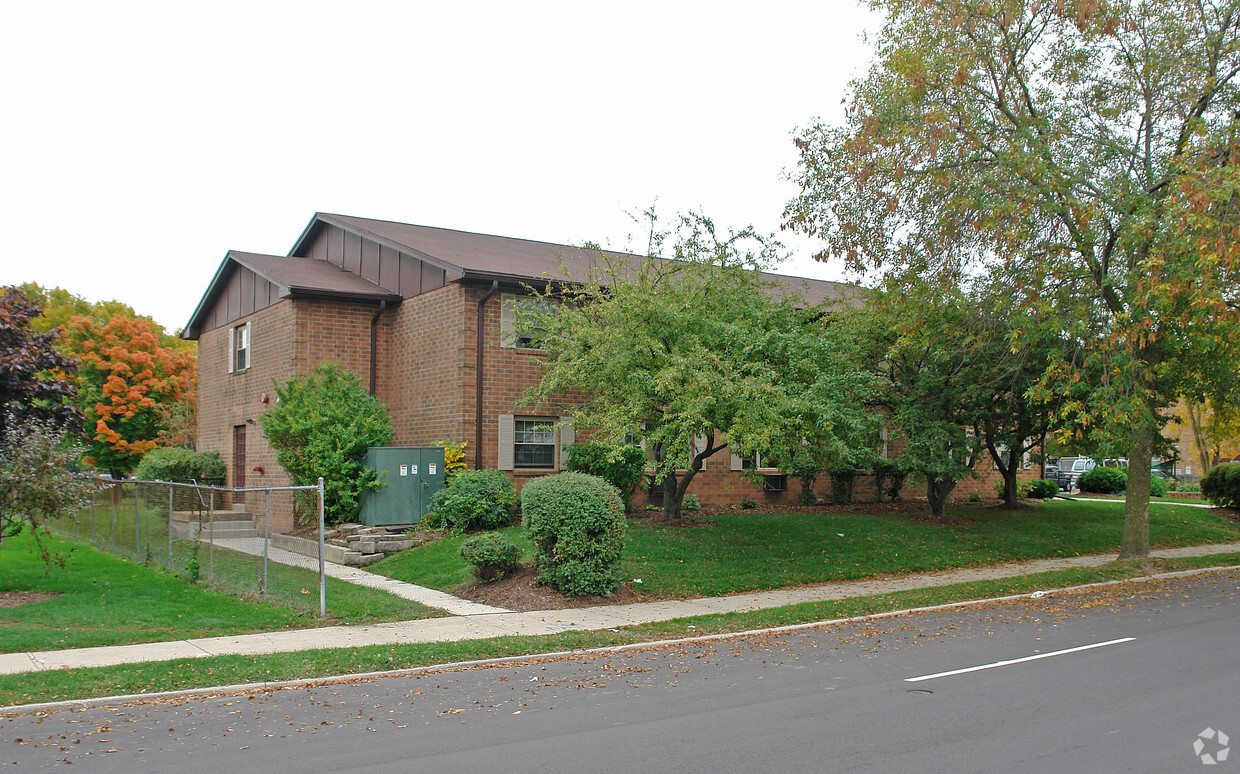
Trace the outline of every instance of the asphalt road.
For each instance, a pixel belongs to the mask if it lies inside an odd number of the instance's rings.
[[[609,654],[263,693],[9,717],[0,720],[0,770],[25,771],[61,766],[74,771],[279,772],[595,771],[1060,772],[1240,771],[1240,571],[836,626]],[[1235,741],[1235,755],[1222,759],[1219,731]],[[1193,745],[1208,728],[1198,747],[1217,763],[1205,769]]]

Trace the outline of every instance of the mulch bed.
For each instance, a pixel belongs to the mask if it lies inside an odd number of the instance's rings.
[[[531,564],[521,565],[519,570],[497,581],[489,583],[478,583],[454,592],[456,596],[484,604],[520,612],[626,604],[653,601],[660,598],[653,595],[647,595],[633,589],[631,584],[625,584],[610,596],[589,596],[575,597],[566,595],[548,586],[537,584],[535,569]]]

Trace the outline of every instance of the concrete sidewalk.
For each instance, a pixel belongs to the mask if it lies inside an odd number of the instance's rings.
[[[360,626],[341,626],[146,644],[0,655],[0,675],[225,655],[256,655],[327,648],[342,648],[481,639],[498,636],[542,635],[572,630],[599,630],[704,615],[774,608],[804,602],[835,600],[981,580],[1021,576],[1062,569],[1100,566],[1118,558],[1114,554],[1023,562],[912,575],[890,579],[874,579],[719,597],[522,613],[500,612]],[[1240,552],[1240,542],[1154,551],[1152,557],[1171,558]]]
[[[405,599],[442,610],[454,615],[474,615],[512,612],[505,609],[465,600],[446,593],[386,577],[357,568],[328,562],[324,566],[325,575],[347,582],[388,592]],[[318,572],[319,562],[318,557],[311,557],[268,545],[267,554],[270,561]],[[256,556],[263,556],[265,539],[260,537],[215,539],[214,544],[220,547]]]

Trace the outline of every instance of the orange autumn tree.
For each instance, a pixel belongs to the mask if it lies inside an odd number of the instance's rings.
[[[75,316],[65,323],[64,350],[78,360],[78,401],[86,418],[87,450],[85,461],[110,471],[114,476],[130,472],[147,452],[167,441],[172,422],[193,383],[195,370],[193,356],[162,345],[148,321],[116,314],[104,324],[89,316]]]

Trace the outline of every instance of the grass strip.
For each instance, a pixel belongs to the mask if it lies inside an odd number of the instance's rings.
[[[1240,565],[1240,552],[1182,559],[1155,559],[1148,562],[1117,562],[1101,568],[1073,569],[833,601],[804,603],[761,611],[694,617],[628,627],[617,631],[573,632],[531,637],[502,637],[454,642],[307,651],[263,656],[234,656],[0,676],[0,706],[6,706],[227,685],[281,681],[410,668],[474,660],[640,643],[670,638],[741,631],[874,614],[918,607],[976,600],[1110,580],[1119,580],[1160,572]]]

